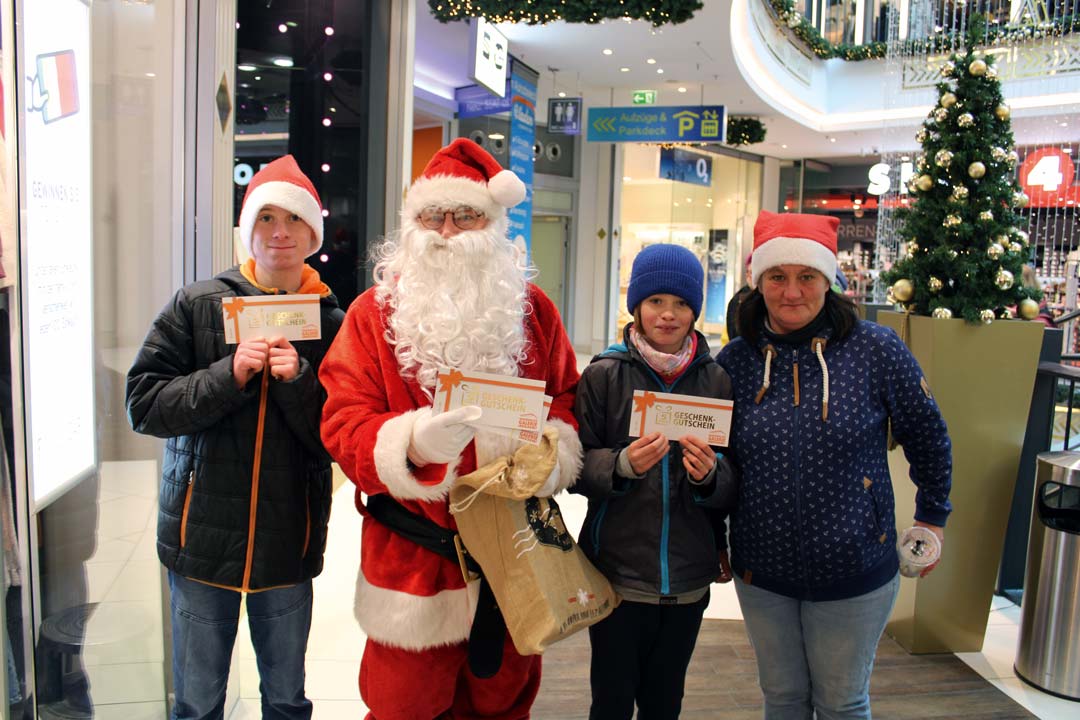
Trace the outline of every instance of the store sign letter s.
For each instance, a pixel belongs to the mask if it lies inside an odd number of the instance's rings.
[[[868,172],[869,186],[867,192],[874,195],[881,195],[885,193],[890,189],[891,183],[889,176],[889,165],[886,163],[878,163],[871,166]]]

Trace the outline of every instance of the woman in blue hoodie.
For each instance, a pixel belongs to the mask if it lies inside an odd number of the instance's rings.
[[[903,447],[917,488],[915,524],[930,528],[940,539],[950,510],[951,446],[945,424],[916,360],[893,330],[858,319],[853,302],[829,288],[836,273],[837,218],[823,216],[762,212],[755,225],[752,272],[755,288],[739,307],[740,337],[725,347],[717,359],[732,378],[735,397],[730,454],[740,473],[739,501],[731,519],[731,564],[747,631],[755,649],[767,720],[820,716],[834,720],[870,717],[868,689],[876,649],[899,588],[893,493],[887,460],[888,430]]]

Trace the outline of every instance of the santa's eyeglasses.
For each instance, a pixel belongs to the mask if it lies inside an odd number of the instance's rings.
[[[422,226],[431,230],[437,230],[442,227],[446,216],[451,215],[453,225],[462,230],[470,230],[476,228],[485,217],[483,212],[468,206],[462,206],[452,209],[446,209],[435,206],[428,206],[421,210],[417,218]]]

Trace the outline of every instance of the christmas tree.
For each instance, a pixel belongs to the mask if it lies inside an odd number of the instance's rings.
[[[938,84],[938,102],[915,136],[924,149],[915,162],[917,171],[907,186],[916,200],[913,207],[897,209],[900,240],[906,243],[906,251],[881,278],[890,286],[890,299],[909,312],[941,318],[961,317],[970,322],[990,323],[996,318],[1010,318],[1013,305],[1021,316],[1031,320],[1038,313],[1038,291],[1023,288],[1020,272],[1029,255],[1027,233],[1019,227],[1022,219],[1015,211],[1029,202],[1013,177],[1018,158],[1014,147],[1009,108],[1003,100],[993,57],[978,49],[985,34],[985,20],[977,15],[970,18],[965,54],[954,53],[941,69],[944,80]]]

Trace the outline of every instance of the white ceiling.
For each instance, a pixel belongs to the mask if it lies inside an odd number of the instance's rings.
[[[544,26],[502,23],[499,28],[509,39],[510,53],[541,73],[540,92],[563,91],[572,96],[587,92],[608,91],[614,105],[630,105],[629,91],[640,89],[658,90],[658,104],[723,104],[730,114],[756,115],[767,127],[766,142],[741,148],[749,152],[783,159],[820,158],[837,165],[873,162],[886,138],[894,145],[899,134],[906,141],[915,131],[860,130],[823,135],[783,116],[759,98],[742,77],[735,63],[728,26],[732,0],[704,0],[704,7],[687,23],[654,28],[647,22],[614,20],[592,25],[557,22]],[[415,73],[418,86],[458,87],[473,84],[467,69],[468,25],[463,22],[442,24],[430,16],[426,1],[417,0]],[[1046,120],[1015,118],[1013,128],[1019,144],[1045,140]],[[425,114],[420,103],[416,123],[436,123],[438,118]],[[911,150],[917,144],[910,138]]]

